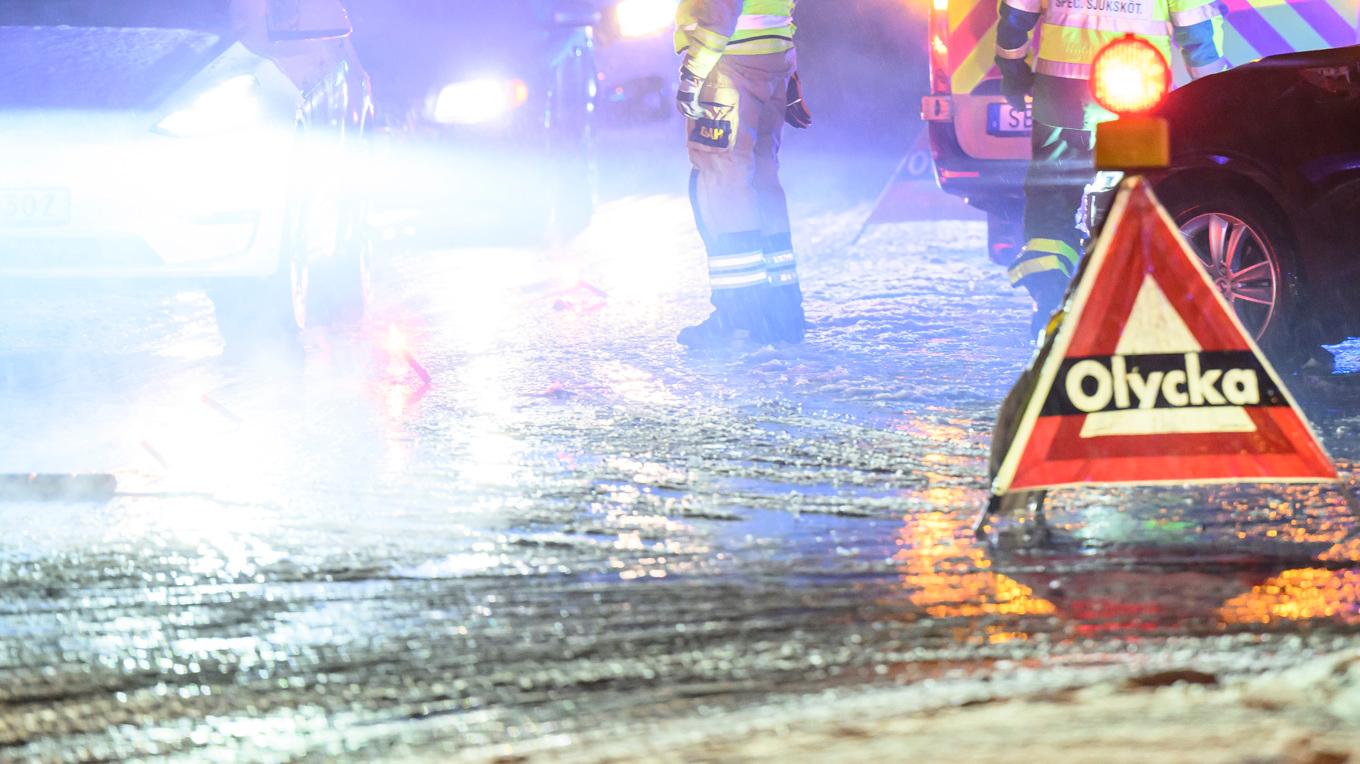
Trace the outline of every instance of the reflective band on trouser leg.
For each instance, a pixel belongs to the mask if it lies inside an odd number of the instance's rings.
[[[1020,261],[1011,267],[1008,276],[1013,287],[1028,276],[1038,273],[1057,271],[1067,275],[1067,271],[1063,266],[1061,258],[1051,255],[1045,255],[1036,258]]]
[[[1036,238],[1030,240],[1025,247],[1026,251],[1042,254],[1050,254],[1058,256],[1066,262],[1066,271],[1070,274],[1074,272],[1080,260],[1080,255],[1072,246],[1065,242],[1057,239]]]
[[[726,274],[710,274],[710,286],[712,290],[717,291],[747,288],[767,284],[768,278],[763,267],[757,271]]]
[[[736,289],[761,285],[768,281],[764,253],[761,247],[761,238],[758,231],[718,236],[708,258],[710,285],[713,290]]]
[[[1024,250],[1009,271],[1011,284],[1015,285],[1028,276],[1044,272],[1057,271],[1070,278],[1075,271],[1080,258],[1075,249],[1065,242],[1054,239],[1032,239],[1026,245]]]
[[[1022,46],[1012,49],[1007,49],[998,44],[995,49],[995,55],[1000,58],[1010,60],[1020,60],[1026,58],[1031,48],[1031,42],[1028,39]]]
[[[791,235],[786,233],[766,237],[764,244],[764,259],[770,285],[775,286],[785,286],[798,283],[798,279],[796,257],[792,248]]]

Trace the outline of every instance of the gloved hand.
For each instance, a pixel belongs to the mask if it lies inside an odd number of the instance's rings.
[[[705,80],[693,73],[688,67],[688,58],[679,71],[679,83],[676,98],[677,109],[681,114],[689,119],[696,120],[706,117],[706,108],[701,104],[700,96]]]
[[[800,78],[796,71],[790,78],[787,90],[787,103],[785,115],[785,121],[791,126],[798,129],[807,129],[812,123],[812,116],[804,100]]]
[[[1011,61],[998,59],[1002,74],[1002,93],[1009,105],[1017,111],[1023,111],[1027,108],[1026,97],[1032,93],[1034,85],[1035,75],[1027,63],[1023,61]],[[1000,64],[1004,61],[1006,65]]]

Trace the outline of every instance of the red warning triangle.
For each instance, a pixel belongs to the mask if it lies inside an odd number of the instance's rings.
[[[873,225],[917,221],[960,220],[984,219],[985,215],[957,198],[940,190],[936,183],[928,131],[923,130],[882,191],[864,225],[865,229]]]
[[[1081,271],[1064,320],[1021,383],[1033,390],[1016,389],[1004,408],[997,437],[1010,438],[993,480],[993,494],[1084,484],[1118,484],[1340,481],[1337,471],[1279,377],[1227,305],[1144,180],[1135,178],[1124,183],[1097,247]]]

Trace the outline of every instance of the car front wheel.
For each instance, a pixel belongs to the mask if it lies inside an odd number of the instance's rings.
[[[210,286],[208,294],[214,306],[219,332],[229,347],[249,346],[293,341],[306,323],[310,285],[310,272],[305,264],[290,258],[275,275],[261,278],[227,280]]]
[[[1196,187],[1192,193],[1167,195],[1163,200],[1180,230],[1219,291],[1253,339],[1273,359],[1290,365],[1306,360],[1312,338],[1306,316],[1298,300],[1299,277],[1293,244],[1277,214],[1250,196],[1222,189]]]
[[[263,278],[231,280],[211,286],[209,295],[214,305],[220,332],[228,345],[266,343],[293,340],[301,329],[308,327],[326,327],[360,320],[365,313],[369,298],[368,240],[359,215],[348,215],[339,226],[333,252],[311,262],[298,236],[285,246],[285,258],[275,275]]]
[[[370,295],[369,264],[369,241],[359,215],[349,215],[349,221],[342,226],[335,251],[329,256],[309,264],[304,288],[302,292],[304,303],[301,314],[304,326],[331,326],[359,321],[365,315]]]

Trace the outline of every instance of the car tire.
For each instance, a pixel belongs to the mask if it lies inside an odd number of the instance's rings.
[[[305,322],[309,273],[305,265],[296,265],[291,256],[275,275],[263,278],[227,280],[209,287],[208,294],[214,306],[219,331],[228,347],[247,347],[295,342],[299,331]]]
[[[276,274],[264,278],[231,280],[213,286],[207,291],[214,306],[220,332],[228,345],[272,343],[294,340],[300,330],[309,326],[326,327],[360,321],[365,314],[369,297],[368,238],[360,221],[362,216],[352,212],[344,218],[333,255],[314,262],[306,262],[305,249],[294,233],[284,248],[286,257]],[[293,231],[306,230],[300,226]]]
[[[1163,193],[1162,202],[1209,273],[1212,280],[1266,355],[1274,362],[1287,367],[1300,366],[1310,358],[1315,345],[1320,350],[1314,326],[1301,301],[1301,279],[1294,240],[1279,213],[1253,195],[1222,185],[1186,184],[1181,188]]]
[[[326,327],[356,323],[364,318],[370,297],[369,262],[369,238],[363,228],[359,215],[351,214],[339,235],[336,251],[332,256],[309,264],[306,283],[305,326]]]

